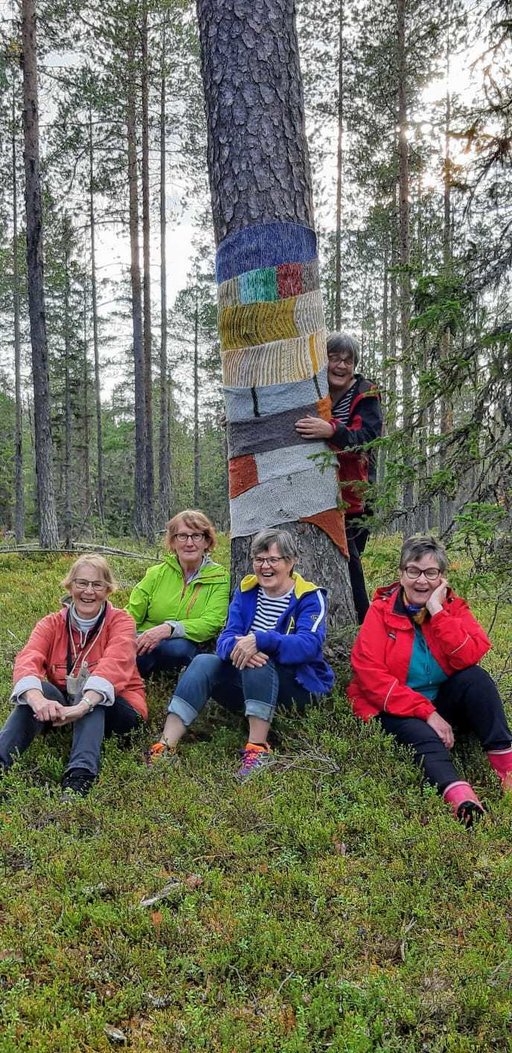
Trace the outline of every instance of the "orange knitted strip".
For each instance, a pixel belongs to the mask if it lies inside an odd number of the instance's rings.
[[[301,517],[301,521],[306,522],[310,522],[317,526],[325,532],[348,560],[349,556],[345,526],[345,518],[342,511],[335,509],[331,509],[306,517]]]

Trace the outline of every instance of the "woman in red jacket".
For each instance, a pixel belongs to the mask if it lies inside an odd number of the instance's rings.
[[[72,753],[62,782],[64,794],[86,796],[98,773],[101,745],[105,735],[129,733],[147,718],[144,686],[136,666],[136,641],[134,620],[124,611],[113,607],[107,598],[116,587],[110,567],[102,556],[93,553],[76,560],[62,584],[71,594],[63,609],[47,616],[37,623],[28,641],[15,660],[12,697],[15,707],[0,733],[0,771],[9,769],[17,753],[23,753],[42,729],[73,724]]]
[[[454,728],[466,728],[476,734],[505,790],[512,790],[512,736],[495,683],[477,663],[490,648],[490,641],[464,601],[452,592],[444,576],[447,566],[446,550],[433,536],[410,537],[401,548],[399,581],[376,592],[350,656],[354,676],[347,691],[355,714],[367,721],[376,715],[386,732],[393,734],[398,741],[413,748],[415,761],[423,768],[427,780],[439,790],[458,818],[468,826],[483,813],[483,806],[469,783],[460,779],[449,754],[454,744]]]

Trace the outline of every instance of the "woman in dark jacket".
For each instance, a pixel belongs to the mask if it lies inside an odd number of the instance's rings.
[[[217,655],[198,655],[182,675],[169,705],[168,715],[161,739],[152,749],[152,758],[173,758],[177,744],[210,697],[231,708],[244,708],[249,724],[249,736],[238,777],[242,780],[273,759],[267,740],[269,728],[277,705],[304,707],[313,694],[329,691],[335,678],[322,653],[327,613],[325,592],[296,573],[294,567],[298,556],[291,534],[282,530],[264,530],[255,537],[251,550],[253,573],[245,577],[236,591],[229,609],[227,624],[217,642]]]
[[[495,683],[478,663],[491,647],[490,641],[464,601],[452,592],[445,577],[447,558],[444,546],[431,535],[408,538],[401,551],[399,581],[377,591],[355,643],[351,657],[353,676],[348,692],[355,714],[367,721],[376,716],[385,730],[413,749],[416,762],[421,765],[429,782],[439,790],[458,818],[470,827],[474,817],[483,814],[483,806],[469,783],[461,779],[453,763],[450,752],[454,744],[454,728],[468,728],[478,737],[505,790],[512,790],[512,737]]]

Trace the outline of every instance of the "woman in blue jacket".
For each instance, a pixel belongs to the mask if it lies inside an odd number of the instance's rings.
[[[238,776],[241,781],[273,760],[267,739],[269,728],[277,705],[304,709],[312,694],[328,692],[335,677],[322,652],[325,637],[327,607],[325,590],[303,579],[294,569],[298,556],[292,537],[287,531],[270,529],[261,532],[254,538],[251,548],[253,572],[244,578],[235,593],[229,609],[227,625],[219,636],[216,655],[198,655],[182,675],[168,707],[168,715],[160,741],[151,748],[151,759],[174,758],[177,744],[210,697],[231,709],[244,709],[249,725],[249,735]]]

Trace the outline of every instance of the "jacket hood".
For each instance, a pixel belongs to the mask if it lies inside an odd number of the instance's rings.
[[[228,579],[228,573],[222,565],[215,562],[209,557],[203,562],[198,571],[196,580],[205,581],[224,581]],[[178,559],[174,552],[167,552],[164,556],[163,562],[174,568],[182,574],[182,569]]]
[[[297,598],[309,592],[317,591],[319,587],[313,583],[304,579],[299,573],[293,571],[292,576],[294,583],[294,593]],[[258,586],[259,582],[255,574],[247,574],[242,580],[240,584],[240,591],[246,592]],[[320,589],[325,594],[326,590]]]

